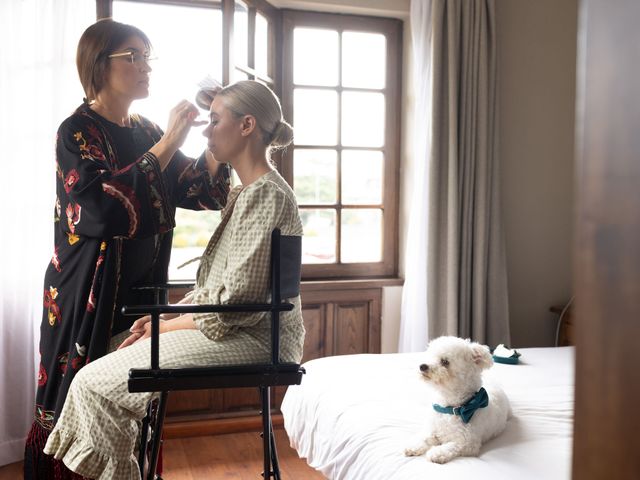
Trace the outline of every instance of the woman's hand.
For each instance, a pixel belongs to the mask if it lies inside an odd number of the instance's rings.
[[[195,119],[199,116],[199,112],[196,106],[186,100],[184,100],[171,110],[167,128],[161,139],[150,150],[158,159],[162,171],[167,167],[176,151],[182,146],[192,126],[200,126],[205,125],[207,121]]]
[[[151,316],[147,315],[136,320],[133,324],[130,330],[132,334],[128,337],[118,346],[118,350],[138,342],[147,338],[151,336]],[[163,322],[161,319],[160,324],[160,333],[162,333],[162,328]]]
[[[133,333],[123,341],[118,348],[118,350],[146,339],[151,336],[151,317],[147,315],[136,320],[133,324],[130,330]],[[173,317],[168,320],[160,319],[159,330],[160,334],[175,330],[188,329],[197,329],[191,313]],[[191,303],[187,301],[178,303]]]
[[[183,100],[171,110],[169,117],[168,126],[162,139],[177,150],[182,146],[192,126],[199,126],[204,125],[208,122],[203,120],[199,121],[195,120],[199,115],[199,111],[196,106],[186,100]]]

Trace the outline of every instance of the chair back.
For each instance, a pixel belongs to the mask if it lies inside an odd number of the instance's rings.
[[[154,479],[160,445],[160,441],[169,391],[214,388],[259,387],[261,396],[263,434],[264,478],[280,478],[271,418],[270,391],[271,386],[299,385],[305,371],[300,365],[291,363],[279,363],[280,334],[280,312],[291,311],[296,306],[287,300],[297,297],[300,291],[301,257],[301,236],[282,236],[279,228],[272,231],[271,260],[271,302],[262,304],[243,304],[201,305],[197,304],[171,305],[158,304],[154,305],[122,306],[122,313],[126,315],[151,315],[151,369],[132,368],[129,372],[128,392],[161,392],[156,419],[152,421],[154,433],[149,461],[148,479]],[[271,363],[257,364],[161,369],[159,365],[159,317],[161,313],[202,313],[207,312],[271,312]],[[147,446],[147,434],[150,423],[148,414],[143,424],[139,462],[143,478]],[[168,284],[138,287],[154,290],[156,300],[166,300],[166,290],[174,285]]]
[[[279,229],[274,229],[272,233],[271,263],[272,281],[272,294],[278,303],[283,299],[293,298],[299,295],[300,291],[301,269],[301,236],[282,236]]]

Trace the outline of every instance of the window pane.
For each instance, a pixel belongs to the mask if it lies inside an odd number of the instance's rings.
[[[153,46],[153,54],[159,58],[152,63],[153,70],[150,76],[150,94],[148,98],[134,102],[131,111],[143,115],[158,124],[161,128],[166,129],[170,110],[183,99],[194,101],[199,81],[207,75],[211,75],[218,80],[222,79],[222,17],[220,9],[142,3],[116,0],[112,3],[114,20],[134,25],[147,34]],[[186,154],[193,157],[199,156],[207,145],[201,133],[205,127],[192,128],[181,150]],[[180,38],[189,38],[189,43],[175,41]]]
[[[303,225],[304,234],[302,240],[302,262],[307,264],[312,263],[335,263],[336,239],[336,214],[335,210],[323,209],[301,209],[300,214]]]
[[[343,92],[342,97],[342,144],[346,146],[377,147],[382,147],[384,144],[384,136],[385,114],[384,95],[380,93],[356,92]]]
[[[356,32],[344,32],[342,38],[342,86],[381,89],[385,87],[386,64],[386,39],[384,35],[379,34]]]
[[[294,141],[296,145],[337,145],[337,125],[338,99],[337,92],[322,90],[296,88],[294,92],[294,111],[293,115],[294,129]]]
[[[343,150],[342,155],[342,203],[355,205],[360,204],[381,204],[383,191],[383,155],[381,151],[359,150]]]
[[[382,260],[382,210],[378,209],[343,209],[341,216],[341,259],[343,263],[378,262]]]
[[[194,258],[202,255],[212,234],[220,222],[221,217],[219,211],[195,211],[179,208],[176,211],[176,227],[174,231],[171,258],[169,269],[169,278],[173,280],[187,280],[195,278],[199,262],[194,262],[182,268],[178,269],[180,265]]]
[[[257,12],[255,22],[255,70],[260,74],[267,76],[269,75],[268,62],[268,22],[266,18]]]
[[[248,36],[248,10],[244,2],[236,1],[235,6],[233,30],[233,34],[234,60],[236,65],[248,66],[248,46],[247,42]]]
[[[234,82],[249,79],[249,75],[244,72],[240,70],[236,69],[234,69],[233,76],[233,80]]]
[[[297,200],[299,204],[335,204],[337,195],[337,152],[334,150],[320,150],[294,149],[294,187]]]
[[[338,85],[338,70],[339,64],[338,57],[338,32],[334,30],[303,28],[294,28],[293,45],[294,54],[293,65],[293,76],[295,84],[303,85],[334,86]]]

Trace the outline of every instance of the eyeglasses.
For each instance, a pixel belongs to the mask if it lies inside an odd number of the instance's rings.
[[[130,63],[133,64],[140,65],[145,64],[149,65],[151,61],[156,60],[156,57],[152,57],[147,53],[143,53],[136,51],[129,50],[121,52],[116,52],[112,54],[108,55],[108,58],[127,58]]]

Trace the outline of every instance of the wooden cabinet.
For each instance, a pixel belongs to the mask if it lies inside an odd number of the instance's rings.
[[[303,292],[303,314],[306,331],[304,361],[327,356],[362,353],[380,353],[380,345],[381,287],[371,289],[337,290]]]
[[[304,323],[306,331],[303,362],[317,358],[336,355],[380,352],[381,304],[382,286],[370,282],[332,282],[328,284],[321,282],[313,282],[302,285],[302,307]],[[172,426],[179,428],[180,423],[193,425],[183,434],[192,435],[207,433],[213,427],[211,422],[220,419],[237,418],[240,426],[243,417],[254,416],[259,413],[259,398],[257,389],[236,389],[202,390],[170,393],[167,411],[167,428],[170,434]],[[274,409],[278,409],[286,391],[285,387],[273,389],[272,398]]]
[[[558,346],[574,346],[576,343],[574,318],[572,305],[569,305],[565,312],[565,306],[554,306],[549,309],[563,318],[557,319],[562,322],[559,327],[558,338]]]

